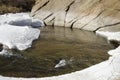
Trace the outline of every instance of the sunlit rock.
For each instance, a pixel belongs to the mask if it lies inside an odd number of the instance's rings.
[[[62,26],[67,27],[82,29],[92,31],[99,31],[97,30],[106,31],[120,31],[120,4],[119,6],[120,2],[119,0],[59,0],[61,1],[57,0],[37,0],[36,3],[32,9],[31,16],[42,20],[46,23],[46,25]]]

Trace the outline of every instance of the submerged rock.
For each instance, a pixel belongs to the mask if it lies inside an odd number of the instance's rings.
[[[119,45],[120,47],[120,41],[114,40],[109,40],[110,44],[112,44],[116,49]]]
[[[57,68],[63,67],[67,65],[67,61],[63,59],[64,60],[60,60],[59,63],[54,67]]]
[[[4,50],[3,49],[3,45],[1,43],[0,45],[0,51]]]
[[[32,16],[36,18],[38,18],[42,20],[46,23],[46,25],[63,26],[67,27],[76,28],[92,31],[102,30],[103,31],[120,31],[120,1],[118,0],[56,0],[37,0],[35,5],[32,10],[31,15]]]
[[[55,68],[59,68],[64,67],[71,64],[73,60],[72,59],[68,60],[63,59],[61,60],[60,60],[58,64],[55,65]]]
[[[1,54],[3,50],[9,50],[9,47],[8,46],[4,44],[0,44],[0,52]]]

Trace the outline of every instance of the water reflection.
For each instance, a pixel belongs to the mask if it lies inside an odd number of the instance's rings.
[[[71,29],[69,28],[65,29],[67,28],[56,27],[52,28],[54,27],[48,27],[50,28],[46,27],[44,28],[42,28],[41,35],[40,37],[46,39],[51,39],[60,41],[64,41],[76,43],[76,42],[81,43],[85,43],[95,45],[99,44],[103,44],[108,45],[106,40],[105,39],[100,37],[101,36],[96,36],[94,32],[84,31],[85,30]]]

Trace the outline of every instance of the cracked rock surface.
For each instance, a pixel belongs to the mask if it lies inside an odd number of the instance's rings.
[[[56,0],[36,0],[36,3],[31,12],[31,16],[38,18],[44,21],[46,25],[59,26],[69,27],[74,28],[82,29],[92,31],[120,31],[120,0]]]

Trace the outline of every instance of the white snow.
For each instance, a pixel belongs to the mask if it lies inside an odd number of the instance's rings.
[[[108,52],[110,55],[109,59],[105,61],[90,67],[80,71],[73,72],[68,74],[57,76],[50,77],[40,78],[22,78],[8,77],[0,76],[0,80],[120,80],[120,45],[118,48],[108,51]],[[109,40],[119,40],[120,42],[120,32],[100,32],[100,31],[96,33],[105,37]],[[19,29],[24,32],[24,31],[29,35],[26,30],[28,30],[29,33],[30,30],[28,29],[34,30],[31,28],[26,27],[22,28],[20,27]],[[13,43],[17,41],[16,40],[9,44],[14,44],[13,46],[17,45],[16,44],[16,43]],[[12,27],[14,26],[7,25],[6,26]],[[1,27],[4,29],[3,26],[0,26]],[[21,43],[24,43],[24,40],[22,40],[23,42]],[[14,38],[14,37],[15,36],[11,37]],[[3,35],[2,37],[4,38]],[[36,29],[35,31],[37,31]],[[17,33],[16,31],[15,33]],[[33,34],[32,32],[31,34]],[[8,43],[7,45],[9,45]],[[18,31],[18,28],[17,29]],[[26,43],[26,40],[25,41]]]
[[[110,55],[119,55],[120,53],[120,45],[118,48],[111,50],[107,53]]]
[[[14,14],[10,13],[8,14],[0,15],[0,24],[9,24],[19,26],[32,26],[30,25],[37,26],[44,26],[44,24],[41,20],[32,18],[33,17],[30,17],[28,13],[18,13]]]
[[[30,28],[27,26],[22,27],[16,26],[5,24],[4,25],[0,25],[0,35],[1,33],[0,38],[0,43],[7,45],[10,49],[15,48],[21,50],[28,49],[26,48],[31,47],[31,44],[33,40],[38,38],[40,33],[40,31],[38,29]]]
[[[14,14],[10,13],[11,14],[0,15],[0,43],[1,43],[8,46],[10,50],[11,49],[14,48],[20,50],[24,50],[30,47],[31,47],[32,42],[33,40],[38,38],[40,33],[40,30],[38,29],[32,28],[31,26],[33,22],[31,21],[34,20],[34,19],[30,17],[28,13],[18,13]],[[43,26],[43,22],[40,20],[36,20],[36,24],[39,26]]]
[[[95,32],[99,35],[100,35],[107,38],[109,40],[113,40],[120,41],[120,32],[112,32],[104,31],[106,32],[102,31],[99,31]]]

